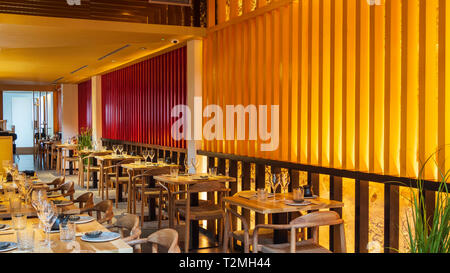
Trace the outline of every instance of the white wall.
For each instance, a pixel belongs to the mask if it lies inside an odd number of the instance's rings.
[[[61,88],[62,92],[62,135],[64,141],[66,138],[76,136],[78,135],[78,85],[74,84],[63,84]]]

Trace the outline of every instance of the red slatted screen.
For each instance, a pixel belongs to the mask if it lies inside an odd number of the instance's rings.
[[[180,148],[185,148],[185,141],[175,141],[171,136],[171,127],[175,119],[171,117],[171,110],[175,105],[186,104],[187,85],[186,80],[186,68],[187,64],[186,47],[184,47],[173,51],[113,72],[106,74],[102,76],[102,94],[103,138]]]
[[[90,79],[88,81],[78,84],[78,127],[80,133],[82,128],[92,128],[92,84]]]

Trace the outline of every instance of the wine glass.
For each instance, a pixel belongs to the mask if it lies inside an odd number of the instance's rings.
[[[120,153],[121,155],[124,148],[123,145],[118,145],[118,149]]]
[[[197,173],[197,168],[198,170],[199,164],[198,159],[196,157],[192,157],[194,158],[191,158],[191,162],[193,167],[195,168],[195,172]]]
[[[46,247],[52,247],[52,243],[50,239],[50,235],[51,229],[53,225],[58,217],[58,215],[56,207],[52,202],[46,201],[41,205],[41,209],[39,213],[38,211],[38,216],[39,218],[42,222],[43,223],[46,235],[45,242],[44,240],[43,245]]]
[[[276,198],[275,194],[277,189],[280,184],[280,174],[273,174],[272,177],[271,185],[273,194],[274,194],[274,198],[273,201],[277,200],[276,199]]]
[[[283,197],[284,200],[286,200],[286,196],[288,192],[288,188],[290,183],[290,176],[289,178],[288,173],[282,173],[281,178],[281,187],[284,194]]]
[[[152,163],[155,156],[155,151],[152,149],[151,151],[150,149],[149,156],[151,160]]]
[[[185,174],[189,174],[189,161],[187,157],[186,156],[184,160]]]
[[[145,162],[147,162],[149,155],[149,151],[148,150],[144,150],[142,153],[143,159],[144,157]]]
[[[112,145],[112,148],[115,156],[117,153],[117,145]]]

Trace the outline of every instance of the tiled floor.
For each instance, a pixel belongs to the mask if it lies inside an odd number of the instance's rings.
[[[34,170],[33,156],[31,155],[21,155],[18,164],[20,170]],[[148,236],[154,232],[158,231],[158,221],[152,222],[145,222],[141,237],[143,238]],[[56,171],[37,170],[38,177],[43,181],[51,181],[57,177],[58,177]],[[77,185],[78,175],[66,175],[66,181],[75,181],[75,190],[76,188],[75,198],[86,192],[87,192],[86,188],[82,188]],[[200,248],[209,247],[213,246],[214,242],[207,236],[201,233],[200,236]],[[126,212],[127,203],[125,202],[118,203],[118,208],[114,208],[114,214],[119,215]],[[184,225],[176,228],[179,232],[179,242],[180,248],[183,248],[184,242]],[[204,253],[213,253],[220,252],[220,248],[208,248],[191,251],[193,252]],[[98,190],[94,190],[90,189],[90,191],[94,193],[94,204],[102,201],[101,197],[98,193]],[[110,199],[115,196],[115,190],[110,190],[109,193]],[[162,221],[162,228],[168,227],[168,221]],[[143,250],[144,252],[151,251],[149,247],[144,247]],[[138,204],[137,208],[140,208],[140,204]],[[145,213],[148,213],[147,209]]]

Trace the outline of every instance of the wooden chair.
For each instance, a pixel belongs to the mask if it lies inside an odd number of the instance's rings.
[[[51,170],[56,169],[57,157],[58,149],[57,151],[56,145],[60,144],[60,142],[54,142],[56,143],[52,143],[50,147],[51,151],[50,156],[50,168],[53,169]]]
[[[106,223],[111,224],[114,216],[113,209],[113,204],[111,200],[105,200],[100,202],[94,206],[89,208],[90,207],[83,208],[83,209],[75,210],[75,213],[83,213],[87,212],[89,213],[96,212],[97,216],[97,221],[101,224]],[[101,215],[104,214],[103,216]]]
[[[168,253],[181,253],[178,243],[178,232],[173,229],[164,229],[156,232],[152,234],[148,237],[144,239],[141,239],[128,242],[128,244],[134,248],[137,252],[141,252],[141,245],[148,243],[152,244],[152,253],[158,253],[158,245],[168,249]]]
[[[307,214],[299,217],[293,220],[288,224],[284,225],[258,225],[255,227],[255,231],[253,235],[253,252],[256,253],[260,252],[269,253],[330,253],[329,250],[319,245],[318,240],[319,226],[339,226],[340,238],[340,252],[345,253],[346,249],[345,233],[344,222],[336,212],[332,211],[320,211]],[[263,228],[278,230],[290,230],[290,242],[282,244],[258,244],[258,238],[259,230]],[[303,228],[313,228],[313,238],[308,240],[298,241],[296,235],[296,231]]]
[[[141,234],[141,231],[139,223],[139,217],[135,215],[126,213],[121,214],[123,215],[118,216],[114,216],[115,221],[111,224],[106,226],[105,227],[109,229],[118,230],[121,235],[122,240],[126,242],[129,242],[134,240],[138,240]]]
[[[250,253],[250,246],[251,242],[250,238],[252,238],[255,229],[250,229],[246,218],[239,214],[228,205],[230,204],[226,204],[225,208],[226,214],[224,229],[224,235],[223,252],[227,254],[229,247],[231,243],[231,249],[234,249],[233,243],[233,239],[241,241],[244,248],[244,253]],[[273,230],[270,229],[260,228],[258,238],[260,243],[273,243]],[[231,217],[233,216],[241,220],[242,226],[242,230],[233,231]]]
[[[67,163],[71,164],[72,162],[74,171],[76,169],[78,169],[74,166],[78,165],[79,159],[78,155],[78,151],[75,149],[73,152],[73,157],[69,156],[69,151],[67,150],[63,150],[63,175],[65,178],[66,174],[66,169],[65,164]]]
[[[55,178],[52,182],[46,184],[50,189],[53,185],[53,188],[56,188],[61,185],[65,182],[65,177],[57,177],[59,178]]]
[[[143,228],[144,218],[144,213],[145,205],[148,201],[148,199],[158,199],[158,229],[162,228],[161,227],[162,217],[162,207],[164,203],[163,198],[168,196],[168,192],[166,188],[157,183],[155,188],[151,188],[147,187],[145,182],[146,178],[148,178],[159,175],[170,174],[170,167],[165,168],[160,168],[152,170],[147,171],[142,174],[133,177],[133,182],[136,187],[134,202],[136,202],[136,194],[139,194],[141,197],[141,209],[140,213],[141,219],[141,228]],[[141,184],[137,183],[138,180],[141,180],[143,182]]]
[[[91,177],[91,174],[95,174],[99,172],[100,172],[100,166],[95,166],[91,165],[91,159],[92,159],[98,156],[104,156],[110,154],[107,152],[95,152],[84,158],[87,159],[87,166],[85,167],[87,171],[87,190],[89,190],[89,186]],[[84,188],[84,175],[82,181],[82,185]],[[98,187],[99,193],[100,195],[100,187]]]
[[[223,223],[226,216],[222,201],[223,197],[227,196],[229,190],[225,187],[224,183],[218,182],[200,182],[200,183],[189,185],[186,192],[187,194],[186,206],[177,208],[180,214],[184,216],[185,220],[185,244],[184,249],[187,254],[189,250],[189,245],[190,223],[191,220],[197,221],[206,220],[218,220],[220,224],[219,225],[219,236],[220,244],[222,240],[223,228]],[[199,206],[191,207],[191,194],[201,193],[202,191],[207,193],[214,192],[218,193],[217,203],[209,203],[206,205],[199,204]]]
[[[111,182],[113,183],[116,191],[115,206],[117,208],[118,208],[119,188],[119,184],[121,184],[125,186],[127,186],[129,181],[129,177],[128,175],[122,176],[119,172],[121,165],[126,164],[134,163],[136,161],[133,159],[126,159],[114,165],[106,167],[104,167],[104,178],[105,184]]]
[[[80,209],[92,207],[94,206],[94,196],[92,192],[86,192],[78,197],[72,202],[77,203],[78,203]]]
[[[73,201],[73,196],[75,192],[74,186],[74,182],[73,181],[69,181],[53,189],[50,189],[46,191],[49,193],[56,191],[61,191],[62,196],[65,197],[69,196],[71,201],[72,199]]]

